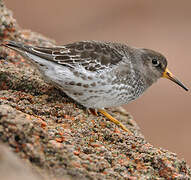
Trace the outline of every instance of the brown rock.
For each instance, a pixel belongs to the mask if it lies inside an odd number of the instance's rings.
[[[50,85],[45,83],[34,68],[26,63],[26,61],[17,54],[7,49],[0,47],[0,53],[4,60],[0,59],[0,141],[8,145],[17,153],[20,158],[28,160],[32,166],[39,170],[43,176],[47,172],[52,178],[67,179],[126,179],[130,178],[147,179],[173,179],[177,178],[182,179],[189,179],[191,175],[190,169],[184,160],[179,160],[175,154],[163,149],[155,148],[145,140],[136,123],[130,115],[122,109],[110,109],[114,116],[122,122],[134,133],[132,137],[101,116],[97,117],[89,114],[79,105],[59,90]],[[4,32],[9,32],[7,38],[16,38],[27,43],[41,46],[43,45],[50,46],[54,42],[38,34],[28,31],[22,30],[15,24],[15,31],[2,30],[2,24],[0,24],[0,35],[1,41],[5,36]],[[9,16],[0,15],[0,23],[5,22],[9,23],[8,19],[12,19],[11,13]],[[0,0],[0,2],[4,11],[10,12],[5,7]]]
[[[10,151],[9,148],[4,145],[0,144],[0,175],[2,180],[27,180],[41,180],[43,179],[36,171],[30,167],[30,165],[25,162],[24,162],[18,158],[15,154]]]

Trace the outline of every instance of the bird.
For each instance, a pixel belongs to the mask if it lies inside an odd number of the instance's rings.
[[[155,82],[162,77],[166,78],[181,86],[184,90],[189,91],[167,68],[167,59],[160,53],[150,49],[133,47],[129,45],[115,42],[85,41],[74,42],[66,45],[49,47],[33,46],[17,41],[4,41],[1,45],[15,51],[21,55],[37,68],[45,81],[62,90],[66,94],[84,107],[95,112],[95,114],[100,113],[128,133],[132,134],[128,128],[115,118],[106,112],[105,108],[120,106],[128,103],[136,99],[141,95]]]

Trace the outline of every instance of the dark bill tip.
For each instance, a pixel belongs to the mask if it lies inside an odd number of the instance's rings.
[[[180,82],[177,78],[173,77],[169,77],[170,80],[177,84],[185,90],[188,91],[188,87],[187,89],[183,84],[183,83]]]
[[[165,72],[163,73],[163,77],[168,79],[172,81],[177,84],[185,90],[188,91],[188,87],[187,89],[184,84],[181,82],[175,77],[173,75],[170,71],[166,68]]]

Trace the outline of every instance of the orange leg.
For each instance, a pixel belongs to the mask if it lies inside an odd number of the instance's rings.
[[[122,129],[127,132],[131,135],[132,135],[132,132],[126,128],[123,124],[116,119],[110,115],[104,110],[103,109],[99,109],[98,112],[99,112],[109,119],[110,121],[117,125]]]

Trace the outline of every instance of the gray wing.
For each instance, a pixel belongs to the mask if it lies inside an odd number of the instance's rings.
[[[86,70],[92,71],[96,71],[101,70],[106,68],[110,68],[118,64],[122,61],[123,61],[124,54],[120,52],[119,51],[119,50],[115,48],[114,43],[106,43],[94,41],[83,41],[65,45],[63,46],[59,46],[50,48],[46,47],[35,47],[26,45],[22,43],[11,41],[6,42],[8,43],[2,44],[5,46],[21,52],[24,51],[35,55],[47,60],[52,61],[61,65],[66,66],[70,68],[74,68],[79,65],[83,66]]]

